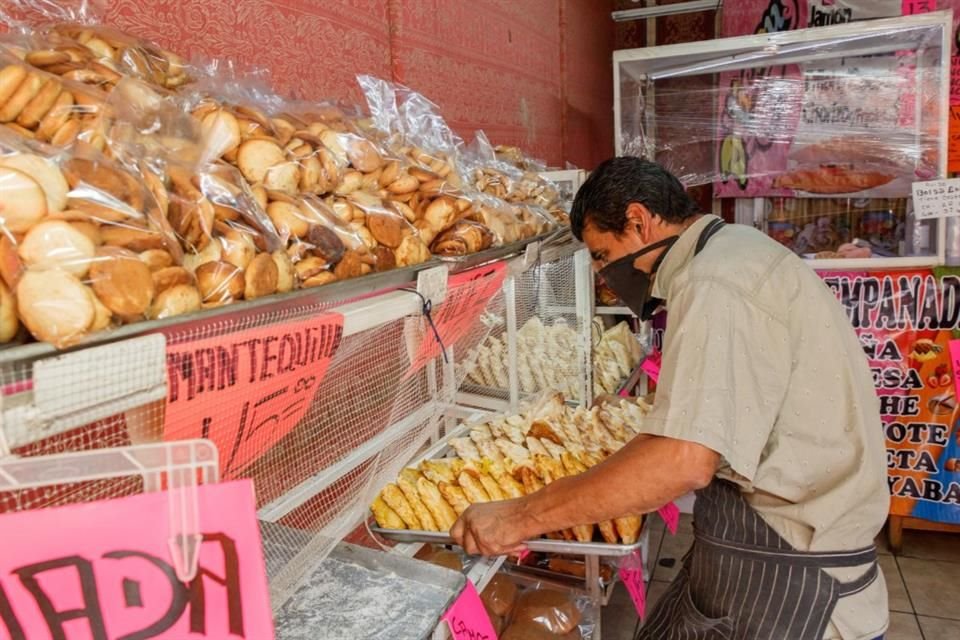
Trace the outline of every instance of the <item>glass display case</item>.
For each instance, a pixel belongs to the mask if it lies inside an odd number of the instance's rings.
[[[914,221],[911,197],[914,182],[946,177],[950,79],[951,11],[910,17],[676,45],[617,51],[614,57],[615,107],[617,153],[654,159],[676,174],[686,186],[711,185],[714,198],[736,198],[737,222],[754,225],[821,268],[918,267],[960,260],[960,236],[953,227],[956,221]]]

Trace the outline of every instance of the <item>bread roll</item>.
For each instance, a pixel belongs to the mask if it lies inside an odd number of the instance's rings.
[[[424,558],[429,563],[449,569],[458,572],[462,572],[464,568],[462,558],[456,553],[452,551],[443,549],[436,551]]]
[[[195,274],[202,298],[203,304],[226,304],[243,298],[245,288],[245,284],[243,271],[234,265],[223,261],[205,263],[197,267]]]
[[[69,187],[60,169],[51,161],[36,155],[23,153],[0,158],[0,167],[18,171],[30,177],[40,186],[45,195],[48,213],[62,211],[67,205]]]
[[[13,339],[16,335],[19,329],[19,321],[17,315],[16,302],[10,290],[0,282],[0,343],[6,343]]]
[[[59,268],[26,271],[21,277],[16,290],[19,315],[29,331],[39,340],[59,346],[69,345],[79,339],[90,329],[95,317],[95,306],[92,292],[72,274]]]
[[[245,284],[244,299],[251,300],[273,294],[278,290],[279,271],[276,263],[270,254],[263,253],[257,255],[249,264],[244,273]]]
[[[1,168],[0,173],[0,223],[8,231],[14,233],[22,233],[27,231],[48,213],[47,198],[40,184],[23,172],[9,168]]]
[[[147,314],[150,319],[162,319],[194,312],[200,309],[202,304],[200,293],[196,287],[189,285],[176,285],[159,293],[154,300]]]
[[[570,632],[578,626],[582,618],[581,612],[571,599],[569,594],[554,590],[546,589],[527,591],[521,595],[517,603],[513,618],[514,624],[520,624],[538,626],[545,630],[555,634],[565,634]]]
[[[120,250],[105,249],[100,252],[90,267],[90,277],[94,291],[101,302],[114,314],[124,317],[133,317],[145,314],[153,300],[155,289],[152,275],[147,265],[135,254]]]
[[[528,623],[514,623],[500,636],[500,640],[581,640],[582,636],[577,630],[562,634],[555,634],[536,624]]]
[[[82,232],[67,222],[56,220],[49,220],[37,224],[27,233],[18,250],[19,255],[28,269],[41,269],[59,268],[81,278],[87,274],[96,251],[94,243]]]
[[[504,574],[498,573],[493,577],[488,585],[481,594],[481,599],[490,611],[495,615],[503,617],[508,616],[513,609],[516,603],[518,592],[517,586],[509,577]]]

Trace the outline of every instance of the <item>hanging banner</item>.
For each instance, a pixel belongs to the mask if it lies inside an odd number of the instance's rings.
[[[842,303],[868,357],[879,397],[887,444],[888,483],[892,497],[891,514],[950,523],[960,523],[960,433],[955,382],[956,373],[949,351],[954,329],[960,322],[960,269],[939,270],[848,272],[821,272],[821,276]]]
[[[0,535],[5,553],[0,554],[0,630],[6,631],[0,637],[15,640],[103,640],[114,639],[203,640],[271,640],[275,636],[251,480],[198,486],[197,493],[201,541],[197,577],[187,585],[178,580],[172,563],[168,495],[163,491],[104,501],[0,515]]]
[[[343,315],[325,312],[312,318],[237,331],[209,338],[167,343],[168,392],[164,425],[164,440],[204,438],[214,440],[219,452],[221,473],[225,478],[235,477],[293,430],[307,412],[342,339]]]

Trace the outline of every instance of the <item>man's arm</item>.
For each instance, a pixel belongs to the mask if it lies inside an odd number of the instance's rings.
[[[517,551],[523,542],[549,532],[563,530],[577,525],[596,523],[631,514],[639,515],[656,510],[674,499],[707,485],[711,480],[719,464],[720,456],[709,448],[692,442],[663,437],[652,437],[633,440],[617,453],[583,474],[558,480],[538,492],[520,499],[474,505],[464,513],[450,533],[470,554],[499,555]]]

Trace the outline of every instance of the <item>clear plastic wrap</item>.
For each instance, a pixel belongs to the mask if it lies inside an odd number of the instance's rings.
[[[102,152],[106,147],[106,129],[108,125],[105,116],[107,95],[98,89],[53,75],[26,64],[8,52],[0,52],[0,124],[26,138],[34,139],[60,147],[67,147],[80,140]]]
[[[874,22],[810,32],[807,38],[798,32],[722,40],[715,48],[695,48],[679,53],[649,49],[618,52],[616,61],[619,99],[618,152],[656,160],[674,173],[687,186],[712,185],[715,198],[766,198],[765,211],[755,210],[753,222],[801,255],[819,258],[925,256],[937,253],[934,223],[914,223],[908,202],[913,182],[944,177],[948,79],[944,34],[951,33],[940,18],[925,16],[918,19]]]
[[[19,31],[29,35],[25,56],[28,63],[51,73],[83,83],[98,85],[108,89],[124,76],[131,76],[158,87],[174,89],[192,82],[192,70],[184,59],[151,43],[104,25],[106,3],[92,0],[72,0],[53,2],[46,0],[8,0],[0,13],[0,18]]]
[[[535,171],[523,170],[511,163],[502,160],[482,131],[477,131],[474,140],[459,157],[464,175],[468,176],[470,186],[480,192],[516,205],[519,216],[526,222],[539,219],[544,221],[543,228],[538,229],[538,233],[545,231],[552,224],[569,224],[569,217],[561,202],[559,188]]]
[[[482,599],[501,640],[547,640],[559,638],[570,640],[588,640],[594,637],[599,610],[593,606],[587,596],[544,583],[530,583],[524,579],[518,587],[511,575],[501,573],[495,577],[481,595]]]
[[[174,266],[174,241],[158,223],[159,214],[140,178],[86,147],[67,152],[24,140],[0,131],[0,200],[4,214],[0,223],[0,272],[7,291],[15,291],[18,317],[35,338],[62,347],[73,344],[87,334],[122,323],[134,322],[151,315],[157,294],[149,264]]]

